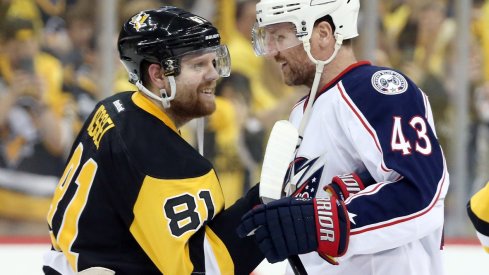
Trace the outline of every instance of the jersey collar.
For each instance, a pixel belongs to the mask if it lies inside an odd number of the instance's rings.
[[[321,94],[322,94],[328,90],[329,90],[329,88],[333,86],[345,75],[351,71],[358,67],[367,65],[371,65],[372,64],[368,61],[361,61],[354,63],[349,66],[339,74],[320,89],[316,95],[315,101]]]
[[[134,92],[131,97],[135,105],[154,116],[160,120],[174,131],[179,134],[180,134],[175,125],[173,121],[169,118],[167,114],[162,111],[156,104],[147,98],[140,92]]]

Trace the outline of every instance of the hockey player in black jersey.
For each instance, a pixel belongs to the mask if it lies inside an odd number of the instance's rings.
[[[180,136],[179,128],[193,119],[209,115],[215,110],[214,91],[218,78],[228,76],[230,72],[230,61],[226,46],[220,44],[220,36],[216,28],[206,19],[174,7],[163,7],[159,9],[142,11],[123,24],[118,41],[119,57],[129,73],[129,81],[137,86],[140,91],[117,94],[100,102],[85,123],[74,143],[65,170],[55,191],[47,218],[53,248],[45,254],[43,270],[47,274],[74,274],[78,272],[85,274],[249,274],[264,258],[252,240],[238,238],[235,231],[242,215],[259,203],[257,188],[224,211],[224,201],[219,181],[211,164]]]
[[[467,204],[467,214],[470,219],[476,230],[476,234],[485,251],[489,254],[489,189],[489,181],[485,187],[481,189],[473,195],[470,199]]]

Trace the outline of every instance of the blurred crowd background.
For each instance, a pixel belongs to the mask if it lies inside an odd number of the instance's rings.
[[[260,167],[268,134],[275,121],[287,118],[292,106],[309,91],[304,87],[291,88],[282,84],[280,72],[272,60],[256,57],[251,46],[251,28],[255,21],[255,0],[192,0],[170,1],[148,0],[0,0],[0,236],[47,236],[46,215],[53,191],[64,168],[65,158],[80,127],[98,100],[117,92],[137,89],[128,83],[126,73],[118,59],[116,44],[117,36],[122,22],[141,10],[167,5],[185,8],[216,23],[230,51],[232,62],[232,76],[220,81],[216,90],[217,111],[206,120],[205,141],[205,155],[213,161],[223,187],[228,206],[259,180]],[[360,18],[360,37],[353,42],[359,59],[366,59],[376,65],[392,67],[402,71],[412,78],[429,97],[434,114],[437,134],[443,147],[452,176],[451,187],[447,201],[447,236],[475,236],[463,214],[468,197],[489,180],[489,0],[465,1],[469,8],[467,30],[460,30],[461,0],[363,0]],[[193,145],[195,125],[191,124],[182,131],[185,138]],[[461,176],[453,177],[452,169]],[[460,132],[462,136],[462,150],[460,150]]]

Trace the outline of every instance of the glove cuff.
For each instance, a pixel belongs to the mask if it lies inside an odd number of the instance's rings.
[[[316,233],[318,244],[318,252],[324,259],[329,258],[326,256],[336,257],[344,255],[346,252],[348,247],[350,230],[350,223],[347,210],[343,202],[332,196],[327,198],[318,198],[314,199],[314,204],[316,224],[317,224]]]
[[[350,194],[355,194],[359,192],[364,189],[365,189],[365,187],[361,178],[355,173],[350,173],[352,174],[347,174],[333,177],[332,182],[338,184],[342,192],[345,196],[345,198],[349,198]]]
[[[349,196],[357,193],[364,189],[369,185],[375,183],[375,181],[368,172],[365,172],[360,174],[354,173],[342,175],[337,176],[333,177],[331,183],[325,187],[325,191],[326,191],[337,197],[338,199],[343,200],[347,199]]]

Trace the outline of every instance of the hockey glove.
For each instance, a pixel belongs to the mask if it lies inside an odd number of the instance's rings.
[[[342,201],[338,200],[334,197],[324,198],[310,198],[286,197],[267,204],[259,205],[244,215],[237,231],[241,238],[245,237],[254,233],[256,242],[263,253],[270,263],[274,263],[285,260],[288,256],[302,254],[317,251],[324,259],[333,264],[337,264],[332,257],[342,256],[348,248],[350,224],[346,208]]]
[[[347,199],[351,195],[355,194],[359,192],[375,182],[375,181],[369,173],[368,171],[358,174],[354,173],[337,176],[333,177],[332,182],[325,187],[325,192],[326,191],[337,198],[343,201]]]

